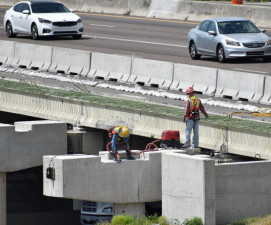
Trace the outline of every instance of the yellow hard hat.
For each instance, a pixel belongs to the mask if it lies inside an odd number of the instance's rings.
[[[120,131],[119,135],[124,138],[128,137],[130,132],[129,133],[129,128],[126,126],[122,126],[120,130]]]

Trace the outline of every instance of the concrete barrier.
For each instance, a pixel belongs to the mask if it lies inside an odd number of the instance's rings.
[[[8,65],[8,66],[12,63],[14,56],[15,46],[15,42],[10,41],[6,41],[2,40],[0,42],[0,50],[1,48],[0,55],[0,64],[4,65]]]
[[[47,71],[49,68],[51,64],[52,51],[52,47],[50,46],[37,45],[24,43],[15,43],[15,51],[14,58],[11,64],[11,66],[30,69],[38,69],[42,71]]]
[[[82,51],[73,49],[69,49],[54,47],[53,50],[52,59],[52,63],[49,69],[50,72],[61,73],[63,73],[73,75],[79,75],[86,76],[88,73],[90,69],[91,57],[91,52],[86,51]]]
[[[264,87],[264,77],[265,76],[256,74],[241,72],[222,70],[218,70],[217,88],[216,91],[215,96],[218,97],[228,97],[228,96],[232,97],[232,99],[236,100],[240,100],[244,99],[249,101],[252,102],[259,102],[263,95]]]
[[[271,77],[269,77],[265,76],[264,94],[263,98],[260,101],[261,104],[264,104],[271,105]]]
[[[94,52],[92,53],[91,64],[91,68],[89,74],[88,72],[88,77],[91,78],[102,78],[105,80],[115,80],[122,83],[127,82],[127,81],[130,76],[131,64],[132,58],[127,56],[114,55],[99,53]]]
[[[150,60],[137,58],[133,58],[132,65],[131,75],[129,79],[128,78],[128,82],[134,83],[138,83],[142,84],[146,86],[156,86],[160,88],[166,89],[170,89],[169,88],[172,82],[173,72],[173,68],[174,64],[169,62]]]
[[[254,22],[257,26],[270,27],[269,21],[271,20],[271,8],[268,3],[264,2],[263,3],[257,2],[257,5],[244,3],[243,5],[232,5],[231,2],[200,2],[194,1],[172,0],[140,0],[136,1],[132,0],[106,0],[102,1],[96,0],[89,1],[81,0],[74,1],[70,0],[61,0],[67,7],[82,11],[116,14],[119,14],[148,17],[153,18],[170,19],[194,21],[200,21],[209,17],[243,17],[248,18]],[[14,0],[0,0],[0,4],[11,6],[18,2]]]
[[[175,64],[174,67],[173,82],[170,87],[170,90],[180,90],[184,92],[189,86],[192,86],[197,92],[201,92],[203,95],[212,96],[215,94],[217,78],[217,69],[210,68],[183,64]]]
[[[74,8],[78,10],[85,11],[97,12],[102,13],[119,14],[132,15],[143,16],[147,16],[151,0],[136,0],[138,1],[130,0],[118,0],[102,1],[98,0],[86,1],[82,1],[84,0],[79,1],[63,0],[62,2],[70,8]]]

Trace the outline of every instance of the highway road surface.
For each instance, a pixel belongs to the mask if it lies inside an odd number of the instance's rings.
[[[266,75],[271,75],[271,62],[263,62],[262,59],[244,59],[232,60],[224,64],[220,64],[215,58],[208,57],[204,57],[200,60],[195,61],[191,59],[188,52],[186,40],[188,31],[192,28],[196,26],[198,22],[155,19],[156,18],[149,18],[133,17],[121,15],[114,15],[90,13],[76,12],[83,18],[84,28],[84,34],[81,40],[74,40],[69,37],[48,38],[36,41],[32,40],[31,36],[25,36],[19,35],[15,38],[11,39],[7,38],[2,22],[0,26],[0,36],[1,40],[10,40],[20,42],[43,45],[55,46],[97,52],[126,55],[150,59],[195,65],[239,71],[255,73]],[[3,21],[4,15],[8,7],[1,6],[0,9],[0,20]],[[268,34],[271,38],[271,29],[266,28]]]

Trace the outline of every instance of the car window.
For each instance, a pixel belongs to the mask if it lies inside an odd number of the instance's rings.
[[[208,29],[210,21],[209,20],[207,21],[203,21],[199,26],[199,30],[206,32],[208,31]]]
[[[219,22],[218,25],[219,33],[224,34],[241,33],[258,33],[261,31],[250,21],[229,21],[227,22]]]
[[[30,8],[28,4],[26,3],[21,3],[17,4],[14,8],[13,7],[14,11],[22,13],[24,10],[29,10],[30,12]]]
[[[64,5],[60,3],[51,2],[47,3],[49,2],[34,2],[31,4],[32,12],[35,13],[63,13],[70,12]]]
[[[22,12],[23,10],[22,11],[23,7],[23,4],[25,3],[20,3],[16,5],[15,5],[13,9],[14,9],[14,11],[18,12]]]
[[[212,31],[216,32],[216,25],[214,21],[210,21],[210,22],[209,26],[208,31]]]
[[[20,12],[23,12],[25,10],[29,10],[30,12],[30,8],[28,4],[27,3],[23,3],[22,6],[22,11]]]

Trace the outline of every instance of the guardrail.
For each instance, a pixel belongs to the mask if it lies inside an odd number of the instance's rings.
[[[136,83],[146,86],[151,86],[171,90],[181,91],[184,92],[187,87],[192,86],[196,91],[205,95],[225,98],[231,98],[235,100],[245,100],[262,104],[271,105],[271,81],[270,77],[258,74],[209,68],[183,64],[176,64],[169,62],[152,60],[126,56],[114,55],[48,46],[43,46],[31,44],[25,44],[8,41],[0,41],[0,46],[2,50],[0,53],[0,65],[31,69],[37,69],[54,73],[61,73],[69,75],[77,75],[91,79],[96,78],[107,80],[113,80],[120,82]]]

